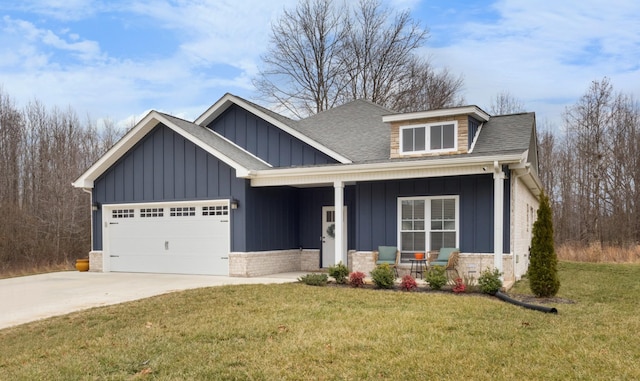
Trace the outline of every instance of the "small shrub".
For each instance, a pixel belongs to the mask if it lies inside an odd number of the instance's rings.
[[[321,273],[312,273],[299,277],[298,280],[299,281],[307,285],[316,286],[324,286],[328,283],[328,278],[327,274]]]
[[[403,276],[401,281],[400,288],[402,290],[407,291],[411,291],[416,290],[418,286],[417,285],[416,281],[410,274],[406,274],[408,275]]]
[[[477,282],[476,282],[474,277],[473,276],[463,275],[462,280],[463,283],[465,287],[465,292],[476,292],[478,289]]]
[[[341,262],[333,266],[330,266],[328,269],[329,276],[333,277],[335,280],[337,284],[345,284],[347,281],[347,277],[349,273],[349,271],[347,267]]]
[[[351,286],[356,288],[364,286],[365,282],[364,283],[365,274],[362,272],[356,271],[358,272],[352,272],[349,276],[349,283]]]
[[[459,277],[454,280],[454,284],[452,288],[453,292],[456,293],[460,293],[465,292],[466,288],[466,284],[464,282],[462,278]]]
[[[500,278],[501,273],[495,267],[493,270],[487,269],[483,270],[478,280],[478,284],[481,292],[492,295],[499,291],[503,284]]]
[[[436,290],[440,290],[447,282],[446,271],[445,267],[441,266],[431,266],[427,272],[425,279],[429,285],[431,289]]]
[[[389,289],[393,288],[395,280],[395,276],[393,268],[386,263],[377,266],[371,273],[373,283],[378,287],[385,289]]]

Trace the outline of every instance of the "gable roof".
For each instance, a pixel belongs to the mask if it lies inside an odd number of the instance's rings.
[[[248,176],[251,171],[268,169],[272,166],[242,149],[215,132],[179,118],[151,110],[140,122],[128,132],[97,161],[71,184],[79,188],[92,188],[95,180],[120,159],[153,129],[160,124],[164,125],[219,159],[236,170],[237,176]]]
[[[293,120],[262,107],[237,96],[227,93],[199,117],[195,120],[195,124],[205,127],[218,117],[232,105],[234,104],[279,128],[290,135],[300,140],[337,161],[343,164],[352,163],[350,159],[297,130],[295,126],[299,123]]]

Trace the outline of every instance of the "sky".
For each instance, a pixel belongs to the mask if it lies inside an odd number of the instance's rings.
[[[48,107],[71,108],[80,116],[98,121],[108,119],[124,127],[130,126],[153,109],[193,121],[227,92],[255,101],[257,95],[251,81],[258,71],[269,40],[270,23],[279,18],[283,10],[295,7],[297,0],[34,0],[4,1],[0,2],[0,89],[21,107],[36,99]],[[539,0],[383,0],[391,10],[410,10],[411,16],[429,30],[429,39],[417,53],[429,58],[435,67],[463,77],[464,85],[462,92],[466,104],[475,104],[488,111],[497,94],[506,92],[523,103],[526,110],[536,112],[538,128],[560,129],[563,111],[584,95],[592,81],[608,77],[615,90],[640,98],[640,2],[636,0]]]

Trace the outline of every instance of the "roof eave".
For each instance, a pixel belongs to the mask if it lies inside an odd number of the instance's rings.
[[[383,122],[387,123],[431,118],[461,115],[470,115],[482,122],[486,122],[490,119],[490,115],[477,106],[473,105],[472,106],[468,106],[446,109],[441,109],[424,111],[387,115],[383,116]]]
[[[403,178],[405,173],[407,179],[415,175],[428,176],[430,172],[437,176],[487,173],[492,169],[495,162],[505,165],[522,163],[525,158],[521,152],[520,154],[498,155],[475,157],[450,158],[434,160],[391,161],[387,162],[345,165],[334,165],[310,167],[288,168],[280,168],[255,171],[249,176],[253,186],[298,185],[311,184],[315,182],[322,183],[337,181],[367,181]]]

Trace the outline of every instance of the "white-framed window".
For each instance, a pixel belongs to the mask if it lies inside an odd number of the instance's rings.
[[[433,197],[404,197],[398,199],[398,215],[399,225],[398,240],[403,262],[413,257],[413,253],[420,252],[425,253],[434,250],[438,250],[443,247],[459,247],[459,196],[437,196]]]
[[[457,128],[458,126],[455,120],[450,122],[442,122],[423,125],[406,126],[400,128],[400,149],[401,153],[406,154],[453,151],[457,150]]]

